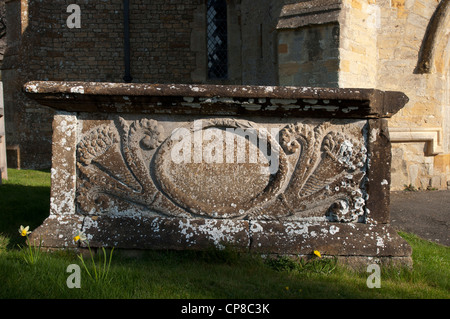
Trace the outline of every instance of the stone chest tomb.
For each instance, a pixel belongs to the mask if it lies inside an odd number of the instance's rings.
[[[389,225],[389,203],[391,150],[386,120],[404,106],[408,99],[401,92],[386,92],[370,89],[339,89],[296,87],[95,83],[94,82],[28,82],[23,89],[29,97],[58,111],[53,120],[53,159],[50,215],[32,235],[48,247],[75,247],[72,239],[75,231],[84,231],[93,247],[106,246],[127,249],[199,249],[231,247],[235,249],[265,254],[310,255],[316,249],[324,255],[361,259],[374,258],[410,262],[411,249]]]

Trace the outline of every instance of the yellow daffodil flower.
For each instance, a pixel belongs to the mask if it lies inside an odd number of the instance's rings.
[[[321,258],[321,254],[318,250],[314,250],[314,254],[320,258]]]
[[[24,227],[21,225],[19,229],[19,231],[20,235],[24,237],[30,234],[32,232],[30,231],[29,230],[29,226]]]
[[[80,232],[77,232],[77,233],[74,238],[73,237],[74,242],[83,241],[85,241],[87,238],[84,233]]]

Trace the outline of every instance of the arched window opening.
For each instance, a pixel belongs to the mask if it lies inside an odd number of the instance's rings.
[[[208,0],[207,5],[207,42],[208,64],[208,79],[226,79],[228,76],[228,59],[227,36],[227,6],[225,0]]]

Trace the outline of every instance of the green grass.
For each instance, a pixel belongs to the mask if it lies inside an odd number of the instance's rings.
[[[16,234],[20,225],[29,225],[31,230],[37,228],[49,214],[50,198],[50,175],[49,171],[20,170],[8,169],[8,180],[3,182],[0,188],[0,233],[9,237],[14,245],[18,242]]]
[[[82,269],[81,288],[68,289],[66,282],[69,275],[65,270],[69,264],[82,264],[74,251],[59,251],[43,254],[35,265],[25,263],[17,244],[24,242],[17,231],[20,225],[30,225],[31,230],[38,226],[48,215],[49,208],[50,180],[49,172],[8,170],[9,178],[0,188],[0,299],[23,298],[76,299],[80,298],[113,299],[274,299],[323,298],[331,299],[354,298],[376,299],[419,298],[423,299],[450,298],[450,248],[423,240],[412,234],[400,233],[413,247],[414,269],[382,267],[381,288],[368,289],[366,282],[369,273],[363,271],[354,271],[341,266],[331,269],[329,273],[318,273],[308,267],[303,267],[283,259],[269,263],[259,256],[235,252],[231,250],[199,252],[149,251],[143,252],[137,257],[130,257],[119,250],[114,252],[110,273],[110,282],[93,283]]]

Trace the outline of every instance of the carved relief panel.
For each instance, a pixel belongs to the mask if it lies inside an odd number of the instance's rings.
[[[174,121],[165,121],[163,117],[153,116],[134,118],[128,115],[95,121],[85,121],[79,119],[80,132],[77,145],[77,211],[84,215],[134,215],[192,218],[297,221],[311,219],[342,222],[365,222],[365,205],[366,200],[365,179],[368,166],[366,121],[358,120],[310,121],[257,123],[248,120],[224,117],[204,118]]]

